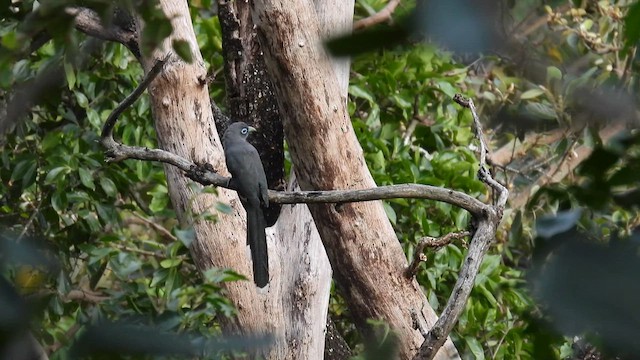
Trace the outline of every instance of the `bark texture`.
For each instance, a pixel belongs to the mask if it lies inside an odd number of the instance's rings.
[[[224,68],[228,110],[231,119],[244,121],[253,126],[259,131],[251,138],[251,142],[259,152],[267,177],[269,189],[281,191],[285,189],[284,170],[284,149],[282,125],[279,110],[272,83],[265,65],[263,55],[250,14],[248,3],[241,1],[219,1],[218,5],[220,22],[223,36],[223,53],[225,60]],[[280,210],[280,205],[269,206],[265,213],[268,226],[272,226],[277,221]],[[226,129],[224,122],[219,122],[217,118],[218,131],[221,135]]]
[[[323,336],[331,275],[327,258],[307,209],[300,206],[288,206],[282,210],[282,220],[267,232],[271,278],[271,284],[264,290],[258,290],[250,280],[225,284],[228,296],[238,311],[237,318],[221,319],[225,333],[249,334],[270,334],[275,337],[271,347],[258,352],[259,356],[268,359],[322,359],[324,345]],[[170,49],[171,42],[176,39],[187,40],[192,48],[194,63],[187,64],[173,57],[149,89],[160,148],[199,163],[210,163],[219,174],[228,174],[224,162],[224,156],[212,113],[205,79],[206,73],[193,30],[186,1],[161,0],[160,3],[168,18],[172,19],[173,33],[165,42],[162,50],[157,50],[151,57],[142,59],[146,72],[150,69],[156,59],[164,57]],[[235,192],[220,188],[217,195],[204,194],[191,190],[200,188],[192,183],[176,167],[164,166],[172,202],[182,226],[193,224],[196,236],[190,251],[200,271],[213,267],[232,268],[251,279],[251,263],[245,243],[246,216]],[[218,222],[204,221],[198,215],[212,210],[216,202],[228,203],[233,209],[231,214],[218,214]]]
[[[164,70],[149,87],[152,109],[160,148],[199,163],[210,163],[216,171],[227,175],[221,143],[214,124],[207,87],[205,83],[206,71],[197,45],[186,1],[160,1],[163,10],[171,20],[174,32],[151,57],[142,59],[145,72],[149,70],[156,59],[163,58],[171,51],[171,42],[178,39],[185,40],[190,44],[194,60],[192,64],[187,64],[173,56],[165,66]],[[200,193],[191,189],[199,189],[175,167],[165,166],[166,177],[173,206],[182,226],[193,225],[196,235],[191,251],[198,268],[203,271],[214,266],[233,269],[251,279],[250,261],[246,255],[245,236],[246,223],[244,212],[235,192],[224,189],[218,189],[218,195]],[[266,300],[264,295],[258,293],[252,283],[245,281],[226,284],[229,297],[239,310],[237,318],[224,321],[227,330],[249,334],[273,330],[278,325],[267,321],[267,313],[260,307]],[[232,214],[219,214],[219,222],[203,221],[199,216],[213,209],[216,202],[228,203],[233,209]]]
[[[285,333],[289,353],[275,353],[273,358],[294,358],[321,359],[325,346],[325,323],[330,292],[331,270],[327,257],[312,219],[306,206],[287,206],[282,210],[274,204],[266,215],[271,226],[276,220],[274,245],[271,249],[271,256],[281,263],[282,273],[271,281],[279,290],[271,296],[281,299],[285,309],[289,309],[285,315]],[[263,54],[250,13],[250,9],[247,2],[221,2],[219,4],[219,15],[223,33],[223,41],[228,109],[232,117],[246,119],[259,129],[260,136],[252,141],[259,151],[266,171],[270,189],[284,190],[284,156],[282,123],[274,89],[264,61]],[[289,187],[297,186],[294,181]]]
[[[173,57],[149,89],[151,104],[158,136],[159,147],[199,163],[210,163],[216,171],[227,175],[221,143],[214,124],[207,87],[205,83],[206,71],[197,45],[186,2],[165,0],[160,2],[163,10],[172,21],[173,33],[151,57],[142,59],[145,71],[149,70],[155,59],[164,58],[171,48],[171,42],[177,39],[186,40],[190,44],[194,60],[192,64],[187,64]],[[251,279],[250,259],[247,254],[245,233],[246,225],[244,211],[235,192],[220,188],[217,195],[194,192],[192,188],[199,189],[175,167],[164,166],[173,206],[182,226],[193,225],[196,237],[190,249],[199,270],[203,271],[212,267],[231,268]],[[226,333],[250,334],[277,333],[283,329],[282,316],[275,316],[283,307],[272,307],[266,293],[259,293],[251,281],[242,281],[225,284],[229,297],[238,310],[237,318],[221,319]],[[215,222],[202,220],[199,215],[212,210],[217,201],[228,204],[233,208],[232,214],[219,214],[219,221]],[[269,264],[274,273],[278,274],[278,264]]]
[[[255,0],[251,2],[254,20],[277,91],[286,136],[300,186],[304,190],[359,189],[376,186],[366,166],[361,148],[355,136],[345,104],[340,95],[340,86],[330,62],[320,44],[320,29],[312,5],[306,1]],[[415,354],[423,340],[422,335],[412,327],[411,310],[421,313],[431,327],[437,317],[429,306],[417,282],[402,276],[408,263],[380,202],[376,202],[309,206],[333,268],[337,285],[347,302],[360,330],[367,334],[369,330],[366,319],[381,319],[387,322],[399,336],[399,358],[408,359]],[[439,353],[439,359],[458,358],[457,352],[449,341]]]

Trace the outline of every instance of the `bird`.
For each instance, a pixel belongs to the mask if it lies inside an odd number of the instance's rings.
[[[265,287],[269,281],[268,254],[265,229],[266,225],[263,209],[269,206],[267,181],[266,176],[258,151],[246,140],[250,133],[257,130],[243,122],[236,122],[229,125],[223,136],[223,143],[226,165],[232,177],[229,183],[230,187],[236,189],[247,215],[247,243],[250,247],[253,269],[254,282],[260,288]]]

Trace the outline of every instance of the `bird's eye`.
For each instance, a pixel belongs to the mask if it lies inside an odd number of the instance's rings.
[[[248,128],[244,127],[246,128],[242,128],[241,130],[241,134],[246,135],[248,132]]]

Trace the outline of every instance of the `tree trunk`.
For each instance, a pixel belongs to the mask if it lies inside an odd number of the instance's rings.
[[[320,42],[320,29],[313,8],[305,1],[255,0],[251,2],[254,18],[270,72],[274,80],[283,117],[284,128],[295,170],[302,190],[356,189],[369,188],[376,186],[366,166],[361,148],[354,133],[345,104],[340,95],[340,85]],[[406,279],[403,274],[407,264],[406,258],[385,213],[381,202],[375,202],[309,206],[333,268],[338,288],[344,296],[360,330],[367,334],[370,330],[366,319],[381,319],[388,323],[399,337],[399,358],[410,359],[417,351],[424,338],[413,327],[411,312],[422,313],[428,325],[432,326],[437,318],[416,281]],[[458,358],[455,348],[449,340],[437,355],[439,359]]]
[[[304,206],[287,205],[277,212],[280,216],[274,228],[274,244],[269,248],[270,258],[282,263],[280,275],[271,278],[270,296],[283,301],[285,312],[285,333],[287,341],[291,346],[287,353],[274,353],[273,359],[288,358],[322,359],[325,345],[324,334],[330,291],[331,269],[324,249],[308,209]],[[271,80],[266,70],[262,53],[251,18],[249,5],[245,2],[219,2],[219,15],[223,33],[227,97],[230,114],[257,127],[259,131],[258,139],[251,140],[260,153],[271,189],[283,190],[279,185],[284,172],[282,128],[281,118]]]
[[[330,269],[327,258],[310,216],[304,216],[304,206],[290,206],[283,208],[280,221],[267,232],[269,250],[271,281],[266,290],[258,290],[251,280],[224,284],[227,295],[238,311],[237,318],[221,319],[225,334],[272,334],[275,342],[268,348],[258,353],[266,359],[322,359],[324,344],[323,332],[325,327],[330,281]],[[198,49],[186,1],[161,0],[160,5],[172,22],[173,33],[153,55],[142,59],[144,68],[148,71],[156,59],[163,58],[170,51],[172,40],[181,39],[189,42],[194,58],[193,64],[187,64],[174,57],[165,67],[164,71],[149,88],[153,113],[160,147],[198,163],[210,163],[218,173],[227,174],[223,152],[211,110],[202,57]],[[182,226],[193,225],[196,237],[190,249],[195,262],[201,271],[214,267],[233,269],[251,279],[250,259],[246,245],[246,223],[244,211],[235,192],[219,188],[217,195],[194,192],[192,188],[200,189],[172,166],[164,166],[171,200]],[[202,220],[198,215],[212,210],[217,202],[228,204],[232,207],[232,214],[218,213],[216,222]]]
[[[171,42],[177,39],[186,40],[190,45],[194,61],[190,64],[186,64],[173,55],[162,72],[149,87],[152,110],[160,148],[169,151],[198,163],[209,163],[219,173],[228,175],[224,162],[223,150],[215,127],[211,111],[208,89],[204,81],[206,73],[190,19],[188,7],[185,1],[164,0],[159,3],[173,25],[173,33],[152,56],[141,58],[146,72],[151,68],[156,59],[164,58],[171,50]],[[171,200],[182,227],[193,225],[196,236],[190,248],[195,262],[201,271],[214,267],[229,268],[251,278],[251,271],[245,248],[246,239],[244,229],[246,225],[244,212],[235,192],[220,188],[217,195],[200,193],[201,187],[194,184],[180,171],[173,166],[164,165]],[[224,327],[246,334],[261,333],[272,330],[278,325],[268,321],[267,313],[261,308],[266,299],[264,295],[258,293],[251,282],[241,281],[225,284],[229,297],[239,310],[237,319],[224,320]],[[200,215],[212,210],[217,201],[228,204],[232,207],[232,214],[216,214],[220,221],[208,221],[201,219]]]

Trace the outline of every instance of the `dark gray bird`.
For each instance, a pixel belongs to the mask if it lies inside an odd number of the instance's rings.
[[[262,209],[269,207],[267,182],[265,173],[258,152],[247,140],[247,135],[256,129],[243,122],[235,122],[228,127],[223,136],[223,145],[227,167],[232,176],[230,183],[237,191],[247,214],[247,243],[250,247],[253,266],[254,283],[261,288],[266,286],[269,280],[268,261],[268,255],[265,230],[266,223]]]

